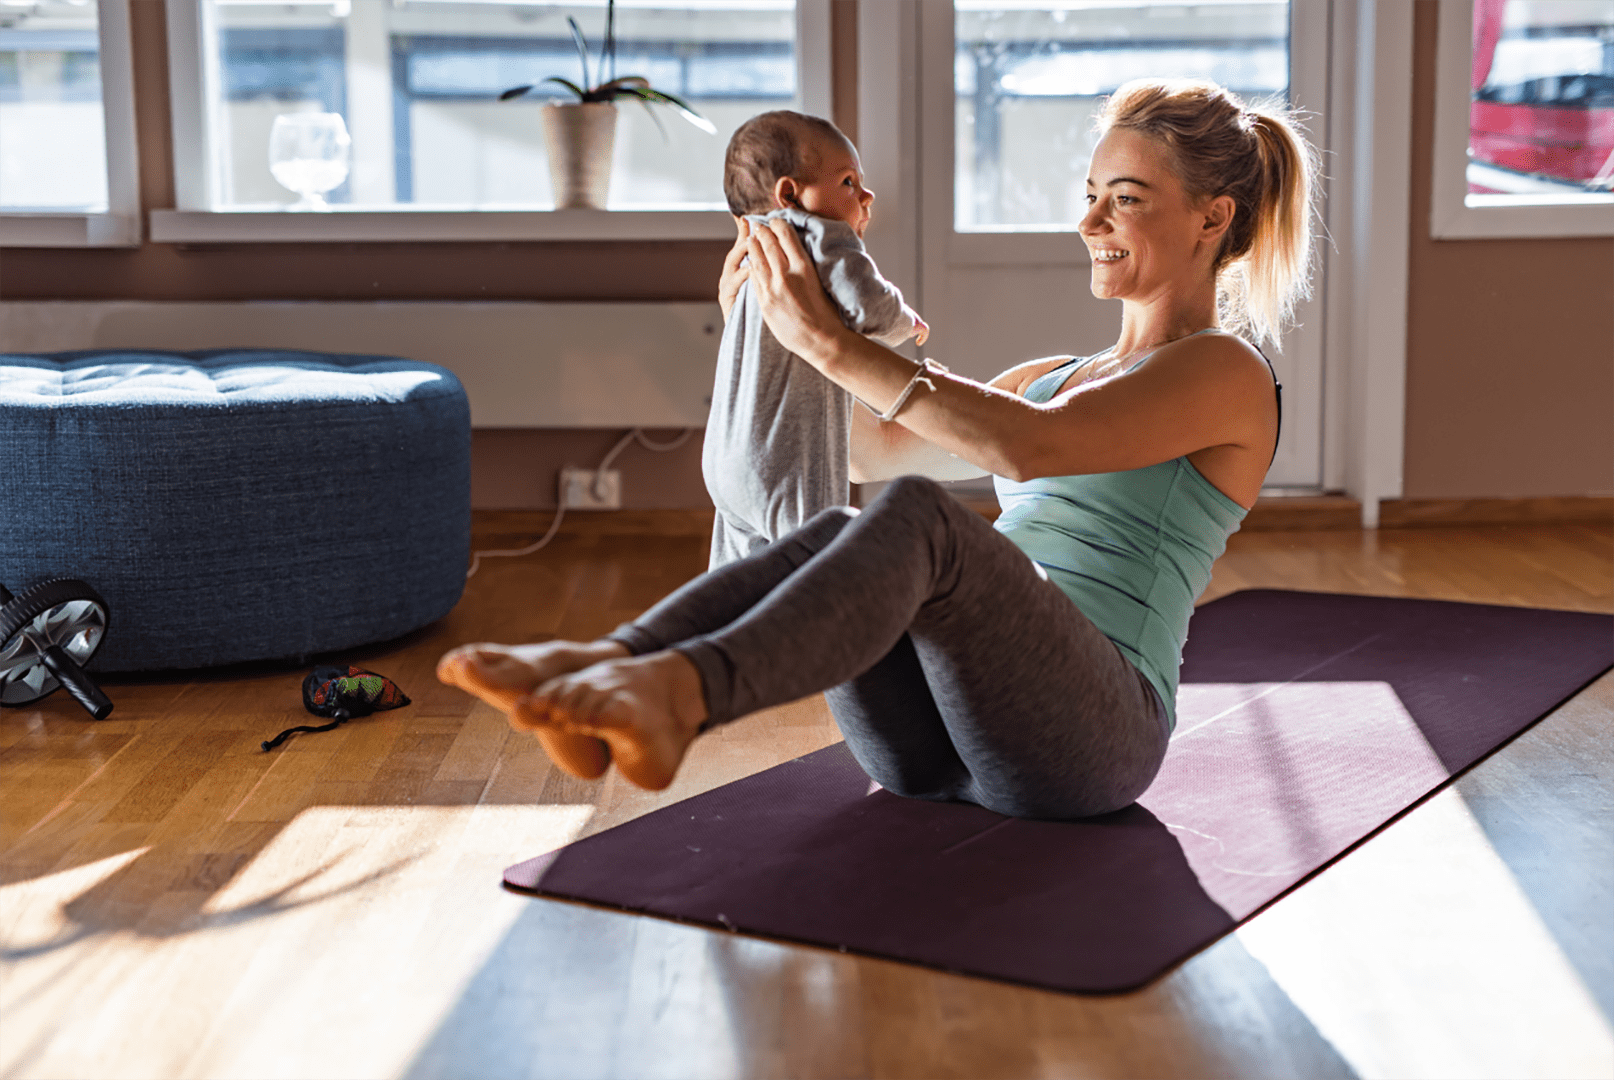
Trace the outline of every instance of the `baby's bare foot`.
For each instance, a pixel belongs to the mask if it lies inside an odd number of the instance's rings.
[[[609,746],[612,759],[627,780],[649,790],[662,790],[672,782],[689,746],[708,714],[698,670],[682,655],[671,650],[634,658],[607,661],[551,680],[518,705],[512,714],[513,723],[601,739]]]
[[[530,692],[556,676],[581,669],[604,660],[628,656],[627,649],[611,641],[584,643],[558,641],[533,645],[507,646],[483,643],[462,646],[443,655],[436,670],[440,681],[466,690],[511,716],[511,725],[519,730],[533,730],[541,746],[558,767],[580,778],[593,779],[603,774],[610,765],[609,747],[599,739],[551,728],[539,730],[517,722],[514,713],[517,703]]]

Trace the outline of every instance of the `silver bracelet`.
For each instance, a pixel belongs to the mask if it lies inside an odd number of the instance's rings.
[[[936,392],[935,383],[926,376],[930,373],[948,373],[949,368],[927,357],[921,361],[913,376],[892,405],[883,413],[877,414],[877,419],[882,422],[888,422],[894,419],[910,398],[916,386],[922,381],[931,392]]]

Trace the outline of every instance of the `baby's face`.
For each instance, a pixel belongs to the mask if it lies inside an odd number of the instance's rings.
[[[861,238],[869,224],[874,193],[864,187],[859,156],[850,143],[825,135],[809,135],[802,148],[808,164],[796,181],[800,208],[817,215],[847,223]]]

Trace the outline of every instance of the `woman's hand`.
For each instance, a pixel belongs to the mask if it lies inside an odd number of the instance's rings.
[[[852,334],[843,325],[818,279],[816,267],[803,248],[793,226],[783,219],[772,219],[766,228],[755,230],[749,240],[750,279],[769,329],[785,348],[818,366],[833,347],[839,334]]]
[[[734,216],[738,235],[734,245],[726,255],[719,283],[718,300],[726,324],[741,285],[749,277],[750,269],[745,263],[749,248],[750,223],[744,217]]]

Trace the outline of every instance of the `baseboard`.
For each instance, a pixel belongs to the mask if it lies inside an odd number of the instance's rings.
[[[1556,524],[1614,524],[1614,497],[1600,496],[1545,497],[1450,499],[1394,499],[1380,501],[1380,528],[1393,528],[1519,524],[1539,525]]]
[[[1360,529],[1362,524],[1361,505],[1358,500],[1343,496],[1262,496],[1250,510],[1240,528],[1240,532],[1269,531],[1328,531]]]

